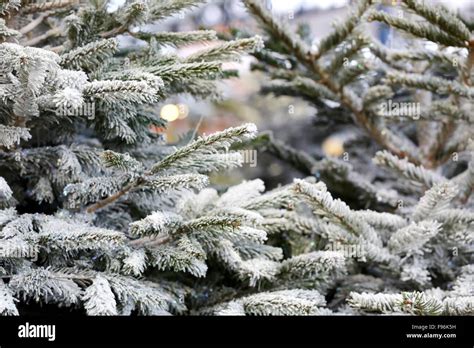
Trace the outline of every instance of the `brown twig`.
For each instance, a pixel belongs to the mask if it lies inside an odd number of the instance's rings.
[[[165,244],[171,241],[171,236],[165,236],[161,238],[159,238],[145,237],[130,241],[128,244],[133,247],[138,248],[145,247],[143,246],[151,247],[155,247],[160,245]]]
[[[131,190],[137,186],[138,185],[134,182],[127,185],[122,189],[114,194],[91,205],[86,208],[86,212],[88,213],[92,213],[108,205],[109,204],[114,202],[126,194]]]
[[[101,33],[100,36],[105,39],[108,38],[114,37],[118,35],[129,33],[130,34],[128,29],[129,29],[128,25],[124,25],[117,27],[106,32]]]

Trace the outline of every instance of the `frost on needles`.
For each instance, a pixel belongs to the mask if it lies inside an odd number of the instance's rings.
[[[472,42],[468,25],[452,13],[440,19],[432,8],[413,1],[403,1],[404,10],[425,20],[416,24],[378,12],[370,1],[361,1],[352,14],[313,49],[254,0],[244,0],[250,11],[261,20],[269,39],[265,48],[259,35],[217,44],[186,57],[164,54],[160,48],[218,39],[216,32],[208,30],[175,33],[142,31],[144,26],[205,2],[197,0],[127,2],[109,14],[107,1],[38,3],[0,0],[0,314],[21,315],[34,302],[75,310],[88,315],[152,315],[175,314],[212,315],[310,315],[388,313],[426,315],[473,315],[474,305],[472,257],[474,216],[470,199],[474,178],[472,150],[458,121],[469,122],[468,104],[471,96]],[[397,174],[404,184],[387,190],[370,182],[348,164],[331,158],[318,160],[257,131],[256,125],[246,124],[189,140],[174,147],[149,129],[151,125],[167,126],[153,109],[174,94],[188,93],[196,98],[219,97],[216,82],[234,74],[223,65],[245,53],[251,53],[268,65],[272,79],[263,91],[302,96],[330,113],[325,100],[339,102],[357,125],[384,149],[375,155],[374,165]],[[420,147],[374,112],[373,104],[400,88],[418,88],[433,94],[432,116],[445,121],[431,130],[440,136],[431,139],[454,139]],[[264,143],[266,149],[310,175],[266,192],[262,179],[248,180],[222,191],[210,186],[208,174],[241,166],[243,160],[236,148]],[[431,61],[443,64],[459,53],[458,80],[452,81],[412,71],[412,62],[428,55],[426,51],[392,52],[359,35],[358,27],[365,21],[382,21],[398,29],[458,50],[430,54]],[[367,71],[364,66],[336,74],[345,56],[356,57],[365,48],[377,55],[384,77],[360,95],[355,88]],[[453,148],[463,153],[464,171],[447,177],[441,169]],[[334,193],[340,185],[363,198],[372,209],[355,209]],[[132,50],[121,50],[118,37],[124,35],[143,41]],[[277,53],[294,56],[294,66],[283,73]],[[93,104],[93,113],[71,115],[57,110],[86,109]],[[402,192],[407,205],[396,207]]]
[[[265,48],[253,54],[258,60],[252,67],[268,76],[262,87],[263,94],[301,98],[318,110],[313,122],[335,137],[354,132],[354,126],[362,130],[344,144],[346,161],[331,157],[321,158],[284,144],[270,134],[261,134],[254,144],[307,175],[315,176],[324,182],[318,189],[296,182],[297,190],[314,209],[319,222],[309,228],[325,234],[312,243],[319,243],[322,238],[328,238],[321,246],[341,250],[356,257],[359,266],[366,267],[361,276],[355,269],[337,287],[331,306],[339,305],[339,311],[348,313],[473,314],[472,290],[461,297],[452,290],[459,278],[463,279],[473,261],[473,171],[473,75],[474,47],[472,22],[442,6],[416,0],[407,0],[381,5],[379,1],[357,1],[344,19],[335,24],[331,33],[321,38],[313,36],[310,29],[302,24],[294,25],[256,0],[244,0],[247,9],[256,18],[264,32]],[[367,25],[372,22],[381,22],[388,26],[392,36],[402,36],[406,48],[394,49],[383,45],[370,35]],[[363,141],[377,143],[378,150],[372,160]],[[416,109],[392,109],[393,105],[411,104],[416,104]],[[299,250],[308,250],[308,239],[302,239],[297,245]],[[238,38],[250,35],[244,29],[236,29]],[[331,223],[321,229],[321,219]],[[357,207],[351,210],[344,200]],[[364,170],[360,174],[354,167]],[[331,199],[334,193],[339,199]]]

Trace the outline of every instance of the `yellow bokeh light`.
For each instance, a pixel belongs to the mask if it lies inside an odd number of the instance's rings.
[[[343,154],[344,152],[344,145],[342,140],[334,137],[329,137],[324,141],[322,145],[322,149],[326,156],[337,157]]]
[[[176,120],[180,115],[180,110],[178,106],[174,104],[167,104],[162,107],[161,110],[160,114],[161,118],[169,122],[172,122]]]

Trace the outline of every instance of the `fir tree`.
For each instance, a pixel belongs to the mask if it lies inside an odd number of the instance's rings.
[[[31,3],[3,0],[0,4],[0,118],[0,276],[0,314],[19,315],[33,302],[75,309],[90,315],[159,315],[170,314],[225,315],[325,315],[333,313],[401,313],[422,315],[473,314],[472,271],[473,215],[469,198],[472,190],[472,159],[458,175],[444,175],[441,169],[453,149],[470,151],[457,121],[469,122],[470,84],[471,47],[467,25],[450,12],[441,19],[431,7],[407,0],[404,6],[426,20],[417,24],[376,11],[368,0],[361,3],[352,16],[312,51],[303,40],[275,19],[258,1],[246,0],[249,9],[261,19],[271,39],[264,50],[260,36],[225,42],[186,57],[163,54],[159,47],[216,39],[216,33],[207,30],[181,33],[154,33],[141,31],[143,24],[156,22],[202,2],[193,0],[129,2],[112,11],[106,1],[77,2],[69,1]],[[407,181],[407,204],[395,211],[357,210],[333,196],[334,183],[348,182],[363,199],[379,201],[394,208],[400,197],[369,182],[347,165],[333,159],[317,160],[273,139],[267,134],[259,135],[254,124],[246,124],[172,146],[150,130],[151,125],[165,125],[155,110],[166,97],[186,92],[197,98],[218,95],[214,82],[236,74],[223,68],[223,63],[249,51],[264,61],[270,72],[283,76],[268,88],[274,92],[297,88],[297,93],[312,100],[324,109],[324,99],[335,101],[385,149],[375,156],[375,163],[400,173]],[[442,122],[432,130],[442,138],[456,133],[452,145],[443,140],[437,145],[416,146],[401,128],[390,127],[371,107],[400,86],[428,91]],[[269,150],[301,167],[324,172],[319,182],[313,175],[266,192],[263,181],[257,178],[219,192],[209,185],[208,173],[239,167],[243,162],[238,147],[263,143]],[[446,59],[446,52],[433,53],[425,74],[412,71],[411,62],[427,55],[425,51],[407,53],[403,59],[362,37],[354,36],[361,21],[382,21],[445,46],[457,47],[461,64],[450,67],[449,74],[458,73],[457,79],[432,75]],[[359,66],[334,74],[346,55],[355,56],[368,47],[380,57],[379,77],[367,77]],[[144,45],[125,50],[118,39],[129,36],[144,41]],[[295,65],[283,72],[274,51],[281,50]],[[363,81],[373,83],[361,99],[351,86]],[[371,278],[375,288],[365,291],[356,283],[360,276]],[[342,304],[333,302],[334,291],[342,297]],[[377,288],[376,277],[383,282]]]
[[[341,201],[333,199],[324,186],[316,190],[304,183],[297,183],[298,191],[314,209],[314,214],[322,218],[311,222],[313,233],[322,227],[321,221],[330,222],[317,237],[292,239],[293,245],[308,250],[310,243],[317,243],[313,248],[336,247],[345,253],[360,256],[353,274],[361,271],[383,279],[385,286],[362,294],[351,292],[347,298],[351,308],[339,309],[350,313],[379,312],[401,312],[415,314],[472,314],[472,291],[452,292],[453,286],[469,287],[465,281],[472,261],[473,236],[472,223],[472,106],[473,47],[472,24],[443,7],[415,0],[380,5],[378,1],[358,1],[346,19],[336,25],[329,35],[315,41],[302,25],[295,30],[283,19],[272,13],[269,7],[257,0],[244,0],[245,5],[260,23],[265,32],[265,48],[253,54],[259,61],[252,66],[269,77],[262,87],[262,93],[300,97],[317,108],[315,123],[344,134],[356,126],[365,131],[365,137],[379,148],[372,161],[381,169],[367,165],[369,151],[356,149],[361,143],[349,138],[344,147],[343,159],[332,157],[318,158],[281,142],[270,134],[261,134],[254,143],[303,172],[317,177],[326,183],[331,192],[352,202],[358,208],[371,207],[376,210],[354,210]],[[366,33],[370,22],[381,22],[404,35],[407,49],[388,48]],[[350,275],[337,290],[341,294],[364,287],[357,284],[359,275]],[[248,34],[242,30],[236,30],[236,35],[243,38]],[[391,6],[396,17],[383,10]],[[427,42],[435,43],[436,49],[428,48]],[[355,243],[358,247],[346,247]]]
[[[286,21],[271,13],[262,1],[243,1],[261,24],[267,35],[265,49],[254,54],[259,60],[254,66],[255,70],[263,71],[269,78],[261,88],[264,94],[297,96],[311,103],[317,110],[315,121],[318,126],[327,127],[329,133],[344,142],[344,134],[356,126],[365,132],[348,138],[344,147],[346,155],[367,156],[363,151],[357,151],[357,147],[366,138],[399,159],[405,159],[411,164],[435,171],[459,174],[457,181],[461,189],[460,195],[466,197],[472,189],[472,172],[464,169],[471,159],[468,145],[472,130],[472,69],[474,48],[469,23],[444,7],[416,0],[385,4],[379,1],[358,1],[346,19],[335,25],[333,32],[326,37],[316,39],[300,27],[297,32]],[[353,159],[342,161],[335,158],[314,158],[282,144],[268,135],[261,135],[268,151],[289,162],[306,174],[319,176],[340,196],[356,200],[362,197],[366,205],[380,209],[381,203],[396,208],[397,200],[390,193],[390,185],[371,182],[353,170],[358,167]],[[406,49],[394,49],[386,47],[370,35],[368,25],[372,22],[381,22],[390,26],[395,33],[405,34]],[[391,8],[395,16],[382,11],[381,4]],[[383,165],[396,167],[402,164],[391,163],[393,157]],[[428,48],[428,42],[436,44],[436,49]],[[238,36],[246,36],[245,31],[237,31]],[[403,165],[402,171],[411,170]],[[412,197],[402,197],[408,201]]]
[[[234,75],[233,71],[223,70],[223,63],[262,46],[259,37],[221,44],[186,57],[163,54],[159,47],[218,39],[215,32],[206,30],[180,33],[150,33],[139,30],[145,23],[152,23],[201,3],[202,1],[128,2],[110,13],[108,1],[95,1],[85,4],[72,1],[48,3],[22,3],[3,1],[0,43],[1,109],[1,232],[2,314],[19,314],[15,302],[27,304],[31,301],[85,309],[89,315],[153,314],[184,311],[184,295],[187,291],[186,282],[173,279],[182,272],[198,278],[206,275],[208,254],[214,245],[223,245],[222,250],[232,253],[233,243],[256,245],[254,253],[258,255],[258,246],[265,238],[265,232],[253,227],[257,214],[233,208],[212,213],[193,212],[178,214],[188,192],[202,190],[208,183],[206,173],[241,166],[242,160],[240,153],[227,151],[233,143],[253,138],[257,132],[254,125],[245,125],[194,140],[178,148],[168,146],[149,126],[165,126],[155,109],[169,95],[187,93],[199,98],[218,95],[214,81]],[[146,43],[133,50],[122,49],[119,42],[125,35],[142,40]],[[153,280],[153,272],[160,272],[162,280]]]

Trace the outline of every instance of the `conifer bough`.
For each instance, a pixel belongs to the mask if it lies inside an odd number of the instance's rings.
[[[86,315],[307,315],[358,314],[473,315],[473,219],[471,197],[474,170],[471,147],[460,144],[459,138],[429,148],[420,140],[416,145],[401,128],[390,127],[374,110],[374,103],[399,93],[398,88],[424,90],[432,95],[438,113],[457,115],[456,120],[470,120],[463,116],[471,94],[472,45],[466,45],[468,29],[455,14],[438,17],[435,10],[414,1],[404,1],[404,9],[424,18],[426,24],[410,25],[374,11],[373,1],[361,1],[353,12],[314,50],[254,0],[243,1],[264,25],[267,35],[284,44],[283,52],[270,52],[259,35],[217,44],[185,57],[165,53],[159,48],[215,40],[217,34],[210,30],[173,33],[144,32],[138,29],[205,2],[200,0],[175,0],[126,3],[108,11],[109,1],[63,1],[25,4],[15,0],[1,0],[0,9],[0,315],[28,315],[31,302],[68,308]],[[219,94],[215,82],[229,75],[222,64],[248,52],[260,58],[279,79],[265,88],[278,94],[292,93],[308,100],[336,102],[386,150],[376,153],[374,162],[407,182],[387,190],[356,171],[352,165],[330,157],[318,160],[266,134],[258,134],[255,124],[242,125],[170,146],[150,126],[167,126],[156,111],[167,98],[186,92],[198,99]],[[407,68],[390,60],[398,56],[359,34],[359,23],[368,19],[379,20],[418,36],[469,51],[454,69],[456,81]],[[218,190],[210,185],[209,174],[243,165],[238,147],[260,144],[283,159],[293,163],[311,176],[266,191],[263,180],[256,179]],[[346,55],[355,59],[367,47],[379,58],[380,78],[364,93],[357,93],[356,84],[368,80],[365,64],[336,74]],[[358,210],[338,197],[337,187],[350,191],[366,202],[387,204],[390,209]],[[437,169],[450,154],[447,148],[460,149],[465,167],[451,175]],[[461,130],[450,120],[432,131],[444,138]],[[141,44],[124,50],[120,44],[122,35],[141,40]],[[282,73],[280,60],[291,55],[294,65]],[[420,54],[404,55],[403,61],[419,60]],[[443,51],[432,62],[447,62]],[[360,277],[374,281],[360,286]],[[63,110],[80,110],[71,115]]]

